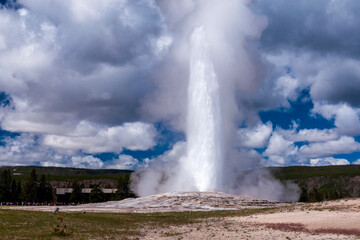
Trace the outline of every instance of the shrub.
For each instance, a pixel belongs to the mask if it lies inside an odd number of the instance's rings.
[[[69,234],[66,231],[66,224],[65,224],[62,216],[58,216],[57,218],[58,222],[54,228],[53,231],[55,235],[60,236],[65,236]]]

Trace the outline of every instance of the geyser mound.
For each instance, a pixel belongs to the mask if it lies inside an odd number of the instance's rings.
[[[248,208],[261,208],[288,205],[290,203],[282,203],[269,201],[253,198],[216,192],[170,192],[168,193],[159,194],[133,199],[131,198],[120,201],[115,201],[102,203],[88,204],[78,206],[78,208],[102,212],[140,212],[144,213],[151,212],[171,212],[194,211],[228,210],[236,210]]]

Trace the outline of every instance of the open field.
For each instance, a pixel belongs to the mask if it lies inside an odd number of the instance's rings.
[[[269,211],[269,209],[251,209],[235,211],[186,212],[156,213],[150,213],[146,214],[142,213],[88,213],[84,214],[80,213],[56,213],[14,210],[0,209],[0,235],[2,239],[100,239],[126,239],[147,238],[145,239],[180,236],[184,233],[182,227],[190,228],[194,225],[202,224],[206,222],[212,223],[214,220],[219,221],[225,217],[244,216]],[[66,226],[65,231],[65,236],[60,236],[54,233],[54,229],[58,222],[59,215],[63,218],[63,222]]]
[[[271,204],[255,206],[245,206],[241,209],[233,210],[204,211],[204,209],[199,210],[175,212],[156,212],[160,209],[155,208],[145,213],[113,213],[115,207],[114,203],[102,203],[111,207],[102,207],[87,205],[79,206],[78,211],[70,211],[66,208],[60,206],[60,213],[40,212],[53,210],[55,207],[32,207],[25,211],[21,208],[10,209],[6,207],[0,208],[0,236],[4,239],[250,239],[360,239],[360,199],[346,199],[341,200],[313,203],[298,203],[282,205]],[[53,230],[59,222],[61,227],[66,224],[65,236],[61,236]],[[204,203],[204,199],[198,204],[208,206],[210,202]],[[139,207],[147,201],[138,201]],[[83,214],[80,210],[86,208],[86,214]],[[58,221],[58,217],[62,218],[63,222]],[[214,196],[210,195],[209,199]]]

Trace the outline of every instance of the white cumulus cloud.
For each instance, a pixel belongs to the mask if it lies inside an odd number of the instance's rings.
[[[315,158],[320,157],[331,156],[336,154],[347,153],[351,153],[360,150],[360,143],[356,142],[354,138],[345,136],[344,136],[336,140],[334,140],[326,142],[322,142],[312,143],[308,145],[305,145],[300,148],[300,151],[302,155],[310,158]]]
[[[351,163],[354,164],[360,165],[360,159],[357,160]]]
[[[109,169],[119,169],[134,170],[139,167],[141,167],[138,160],[128,155],[122,155],[124,154],[120,155],[119,156],[117,159],[113,159],[112,161],[108,162],[106,162],[106,168]]]
[[[256,127],[252,128],[243,128],[239,129],[237,133],[239,138],[240,138],[241,143],[240,141],[241,146],[252,148],[263,148],[266,146],[269,139],[273,130],[272,128],[272,124],[270,122],[266,124],[258,124]]]
[[[311,159],[310,161],[310,165],[313,166],[318,166],[335,165],[348,165],[350,164],[348,160],[344,159],[329,157],[325,158],[321,158]]]
[[[46,135],[43,140],[43,143],[48,146],[59,148],[74,150],[81,150],[88,153],[114,152],[119,153],[125,148],[132,150],[147,150],[156,145],[155,137],[157,136],[156,130],[152,125],[139,122],[133,123],[126,123],[120,126],[106,128],[94,128],[90,124],[89,126],[91,134],[72,136],[50,135]]]

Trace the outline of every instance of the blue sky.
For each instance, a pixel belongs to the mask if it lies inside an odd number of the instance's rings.
[[[2,1],[0,7],[0,165],[28,165],[136,169],[182,155],[179,146],[186,141],[186,101],[189,70],[188,37],[194,26],[192,22],[206,11],[206,3],[202,0],[181,2],[160,0],[138,1],[90,1],[32,0]],[[231,138],[234,149],[240,153],[235,157],[252,159],[252,166],[267,166],[360,164],[360,34],[358,30],[360,2],[356,0],[316,1],[259,0],[239,10],[239,17],[209,20],[209,24],[225,23],[232,28],[224,44],[225,53],[231,47],[233,55],[227,59],[220,52],[215,52],[215,65],[224,85],[229,78],[235,83],[233,89],[236,106],[228,106],[234,113],[233,123],[238,127]]]

